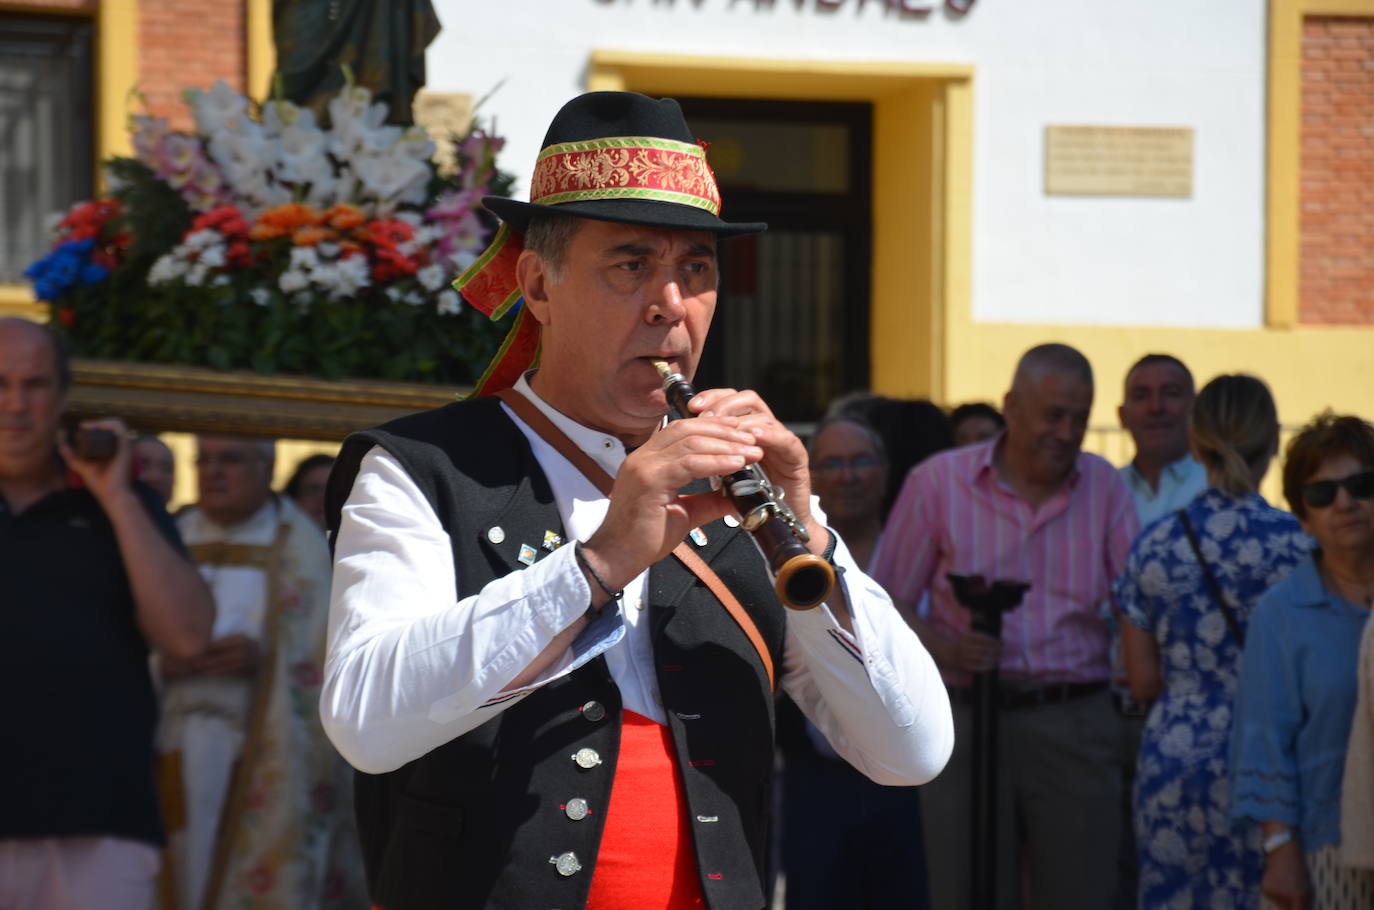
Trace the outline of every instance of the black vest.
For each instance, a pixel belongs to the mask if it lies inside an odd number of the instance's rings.
[[[356,776],[358,819],[371,896],[385,910],[476,908],[575,910],[586,904],[619,748],[621,699],[603,658],[597,658],[570,675],[545,686],[482,725],[392,773]],[[684,787],[702,894],[713,910],[758,910],[766,904],[764,883],[773,763],[773,701],[763,663],[743,632],[709,591],[671,556],[651,568],[646,597],[658,682]],[[518,560],[522,543],[539,550],[547,530],[564,535],[553,493],[526,440],[494,399],[483,399],[416,414],[349,438],[331,475],[327,509],[334,529],[364,454],[377,444],[396,457],[427,498],[451,537],[459,598],[476,593],[489,582],[524,567]],[[761,559],[747,535],[718,521],[704,527],[708,543],[697,550],[731,588],[757,624],[776,667],[781,668],[785,618]],[[583,868],[563,876],[552,859],[572,852]],[[573,798],[586,800],[591,813],[575,821],[562,808]],[[602,763],[585,769],[572,757],[583,749],[594,749]],[[581,710],[591,701],[606,709],[601,712]]]

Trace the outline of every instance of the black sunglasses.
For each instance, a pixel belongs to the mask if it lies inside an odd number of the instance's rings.
[[[1330,506],[1335,500],[1338,487],[1343,487],[1353,499],[1367,499],[1374,498],[1374,469],[1353,474],[1341,479],[1317,481],[1303,485],[1300,492],[1303,503],[1308,507],[1319,508]]]

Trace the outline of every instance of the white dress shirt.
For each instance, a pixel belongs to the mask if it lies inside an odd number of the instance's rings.
[[[481,725],[543,685],[604,654],[626,708],[663,724],[666,720],[653,671],[652,648],[643,597],[647,571],[627,585],[619,609],[613,601],[542,678],[522,690],[502,691],[556,636],[585,613],[592,594],[569,546],[562,546],[527,567],[490,582],[479,593],[454,601],[456,582],[450,540],[430,504],[393,456],[376,446],[364,458],[344,508],[337,538],[321,715],[327,733],[348,762],[369,774],[390,771]],[[951,753],[953,732],[948,698],[934,663],[881,588],[861,572],[840,540],[834,554],[853,618],[854,635],[839,627],[826,605],[807,611],[788,611],[780,684],[847,761],[878,783],[914,786],[935,777]],[[604,519],[609,501],[568,461],[503,405],[509,418],[523,431],[550,483],[568,541],[589,539]],[[515,387],[613,477],[627,456],[619,439],[574,423],[539,398],[523,377]],[[823,521],[813,496],[813,512]],[[527,541],[538,551],[543,541]]]

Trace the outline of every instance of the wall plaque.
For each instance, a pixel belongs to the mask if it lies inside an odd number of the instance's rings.
[[[1050,195],[1097,195],[1189,198],[1192,194],[1194,129],[1188,128],[1129,127],[1049,125],[1045,133],[1045,194]]]

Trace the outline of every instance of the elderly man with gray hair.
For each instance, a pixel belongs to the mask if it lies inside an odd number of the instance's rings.
[[[332,907],[329,897],[362,906],[356,872],[360,865],[350,819],[346,767],[325,738],[317,714],[331,569],[326,544],[311,520],[287,499],[271,493],[275,448],[271,440],[226,436],[200,436],[196,461],[199,501],[179,514],[178,525],[195,562],[214,593],[218,611],[210,647],[193,660],[162,659],[165,685],[160,750],[169,832],[169,880],[163,894],[174,896],[176,907]]]
[[[935,455],[911,471],[888,519],[871,572],[895,599],[913,605],[929,594],[929,614],[911,622],[941,668],[954,708],[956,747],[946,772],[921,793],[934,907],[969,906],[969,803],[972,780],[972,674],[999,669],[999,770],[997,907],[1015,907],[1019,888],[1017,831],[1026,832],[1033,906],[1061,910],[1099,910],[1113,903],[1121,812],[1118,720],[1109,697],[1108,628],[1098,609],[1123,566],[1139,524],[1131,493],[1114,468],[1100,457],[1081,451],[1094,391],[1091,366],[1080,352],[1064,344],[1043,344],[1023,354],[1004,401],[1005,431],[990,440]],[[1001,640],[970,629],[970,613],[956,601],[950,574],[1029,583],[1023,603],[1005,616]]]

